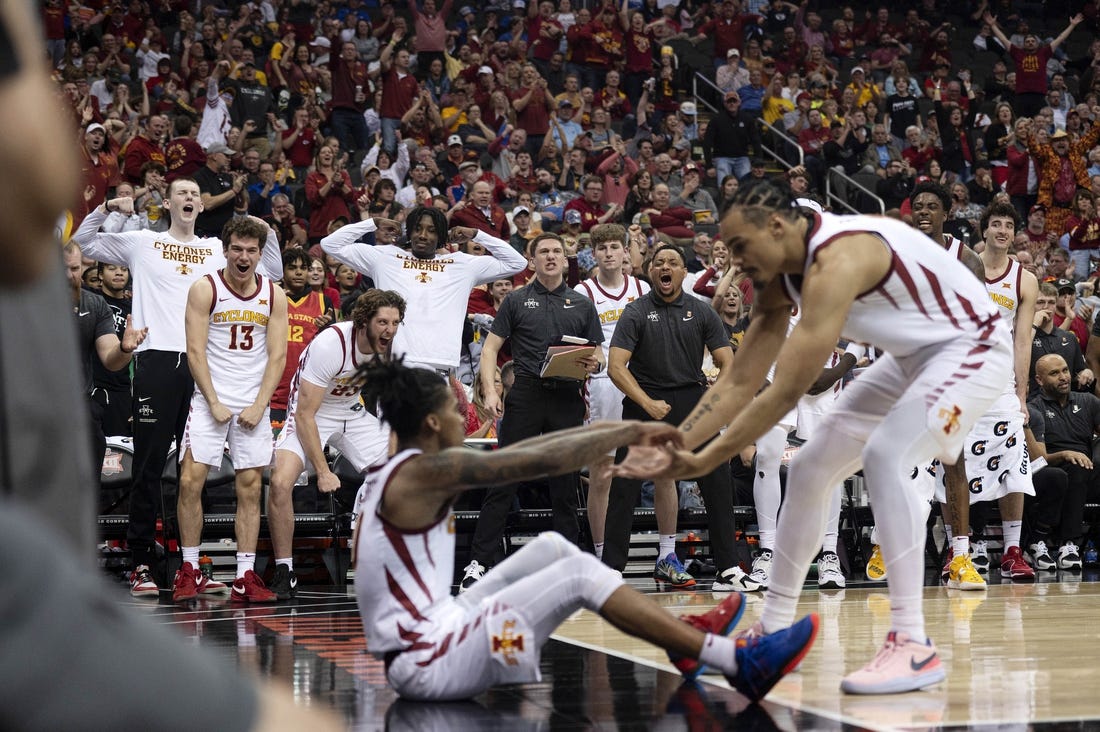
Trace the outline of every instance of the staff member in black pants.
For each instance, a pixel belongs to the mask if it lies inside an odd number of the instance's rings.
[[[593,302],[564,284],[567,262],[563,243],[556,233],[536,236],[528,246],[534,261],[535,275],[529,284],[510,293],[502,302],[480,355],[480,376],[488,410],[498,416],[503,413],[494,386],[497,358],[505,339],[510,339],[516,382],[507,394],[497,443],[503,447],[533,436],[582,425],[586,409],[582,380],[539,377],[549,347],[562,344],[562,336],[580,337],[595,345],[603,341],[602,328]],[[489,567],[502,557],[501,544],[507,516],[516,494],[517,486],[489,487],[481,507],[472,544],[472,555],[461,584],[462,591],[481,579]],[[549,478],[554,530],[576,544],[579,534],[577,491],[579,478],[575,472]],[[595,373],[603,368],[601,348],[594,355],[577,360],[587,373]]]
[[[688,269],[681,248],[668,244],[657,247],[649,271],[653,290],[625,307],[609,348],[609,376],[624,394],[622,419],[661,420],[677,425],[688,416],[705,391],[706,379],[701,369],[704,348],[710,351],[715,364],[722,372],[730,367],[734,355],[720,318],[710,305],[683,292],[682,283]],[[734,556],[734,532],[732,488],[728,465],[723,465],[697,481],[707,510],[711,544],[719,573],[711,588],[715,591],[734,591],[737,568]],[[615,478],[610,493],[605,528],[604,563],[620,571],[626,566],[633,512],[640,495],[641,481]],[[621,461],[627,451],[621,449],[615,458]]]

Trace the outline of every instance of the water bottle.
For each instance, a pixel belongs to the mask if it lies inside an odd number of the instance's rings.
[[[212,558],[206,555],[202,555],[199,560],[199,570],[203,577],[207,579],[213,579],[213,563]]]

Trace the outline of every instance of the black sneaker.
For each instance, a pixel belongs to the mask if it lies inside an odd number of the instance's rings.
[[[296,595],[297,579],[295,574],[286,564],[277,564],[272,582],[267,588],[276,594],[277,599],[281,601],[291,599]]]

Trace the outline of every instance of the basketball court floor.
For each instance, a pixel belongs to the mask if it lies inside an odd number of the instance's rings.
[[[814,611],[822,617],[817,643],[797,671],[784,679],[760,705],[750,705],[719,676],[686,686],[659,649],[625,636],[594,614],[581,610],[566,622],[543,650],[541,683],[495,688],[466,703],[436,704],[400,702],[386,685],[382,664],[367,653],[352,589],[301,588],[296,600],[271,606],[236,607],[224,601],[205,599],[188,606],[136,601],[121,593],[119,599],[248,672],[282,681],[292,690],[298,704],[336,708],[353,730],[704,730],[727,728],[759,730],[918,730],[941,729],[1040,730],[1100,728],[1100,571],[1045,573],[1034,583],[1010,584],[993,577],[986,593],[946,590],[931,578],[925,590],[926,623],[948,672],[948,682],[919,693],[855,698],[838,692],[842,676],[872,658],[889,628],[889,606],[885,585],[853,582],[842,591],[820,591],[810,582],[799,604],[799,615]],[[632,579],[631,583],[676,614],[705,612],[723,597],[704,590],[658,593],[651,581]],[[741,627],[759,618],[763,597],[750,594]]]

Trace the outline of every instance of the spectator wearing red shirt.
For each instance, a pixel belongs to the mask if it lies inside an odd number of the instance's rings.
[[[165,154],[166,182],[170,183],[177,178],[184,177],[191,177],[206,164],[206,152],[196,140],[197,127],[191,117],[184,115],[179,115],[174,122],[174,131],[176,136],[166,145]]]
[[[136,185],[142,185],[141,173],[142,167],[151,160],[167,167],[163,144],[168,131],[168,117],[161,115],[152,115],[147,120],[142,132],[130,140],[124,152],[122,172],[125,179]]]
[[[309,228],[309,242],[315,243],[328,234],[329,223],[338,217],[342,217],[347,221],[351,220],[351,212],[355,207],[355,190],[350,177],[346,170],[337,168],[335,150],[327,145],[321,145],[317,156],[316,169],[307,176],[305,183],[305,194],[310,207]]]
[[[80,147],[82,155],[82,178],[84,186],[83,208],[74,212],[74,229],[92,209],[103,203],[110,188],[118,185],[121,181],[117,158],[117,143],[112,147],[113,139],[109,138],[103,125],[93,121],[86,129],[83,135],[83,143]]]
[[[1048,90],[1047,63],[1053,55],[1055,51],[1085,18],[1080,12],[1072,17],[1068,26],[1048,45],[1041,45],[1037,36],[1029,33],[1025,38],[1023,48],[1012,44],[997,24],[996,19],[987,10],[982,19],[990,25],[992,31],[999,42],[1007,48],[1014,62],[1016,78],[1014,109],[1018,117],[1033,117],[1042,107],[1046,106],[1046,95]]]
[[[382,100],[379,114],[382,131],[382,146],[391,156],[395,155],[397,142],[396,135],[401,126],[403,117],[413,105],[419,94],[419,84],[409,70],[409,52],[406,48],[397,46],[405,36],[402,31],[396,30],[390,42],[386,44],[381,53],[380,60],[382,71]]]
[[[636,107],[641,96],[644,82],[654,76],[653,51],[653,33],[647,30],[643,14],[639,11],[629,11],[625,1],[620,16],[624,31],[623,48],[624,56],[623,87],[631,104]]]
[[[709,37],[714,39],[713,55],[715,68],[725,64],[727,59],[727,52],[732,48],[737,48],[740,52],[745,39],[745,26],[749,24],[760,24],[765,20],[762,16],[749,13],[738,13],[735,4],[730,0],[726,0],[722,4],[718,16],[702,24],[698,29],[697,34],[693,40],[697,42],[704,40]]]
[[[331,43],[333,51],[330,58],[332,98],[329,104],[331,111],[329,121],[334,135],[339,140],[342,150],[351,152],[369,147],[369,133],[364,116],[364,111],[373,104],[373,91],[367,65],[360,60],[358,48],[352,40],[342,41],[335,35]],[[395,148],[386,148],[392,155]]]
[[[628,97],[619,87],[621,77],[617,70],[612,69],[605,75],[605,85],[595,96],[594,105],[605,109],[613,120],[620,122],[633,113],[633,107]]]
[[[600,203],[603,193],[603,182],[601,177],[596,175],[586,175],[581,182],[582,196],[574,199],[565,206],[565,212],[572,211],[578,211],[581,216],[581,232],[588,233],[594,225],[612,222],[622,211],[622,206],[613,203],[605,211]]]
[[[448,38],[446,20],[450,13],[453,4],[452,0],[445,0],[437,12],[436,0],[423,0],[423,10],[418,10],[416,0],[408,3],[414,24],[419,69],[428,69],[433,59],[438,59],[445,64],[444,54]]]
[[[511,229],[504,211],[493,200],[493,186],[489,181],[479,180],[473,184],[470,194],[457,203],[450,213],[450,225],[455,226],[470,226],[499,239],[507,241],[511,235]]]
[[[527,31],[530,47],[530,57],[541,75],[545,77],[548,73],[550,59],[559,47],[561,38],[565,34],[565,30],[561,23],[554,17],[555,8],[554,3],[549,0],[543,0],[537,3],[529,2],[528,13],[529,17]]]
[[[281,146],[298,180],[303,180],[307,174],[307,170],[314,158],[318,142],[316,133],[310,123],[310,116],[308,110],[304,107],[300,107],[294,111],[293,125],[281,133]]]
[[[547,81],[539,75],[535,66],[528,64],[522,68],[522,86],[512,94],[512,104],[516,112],[516,127],[527,131],[527,149],[534,157],[541,150],[545,136],[549,130],[551,110],[555,108],[555,102],[547,87]]]

